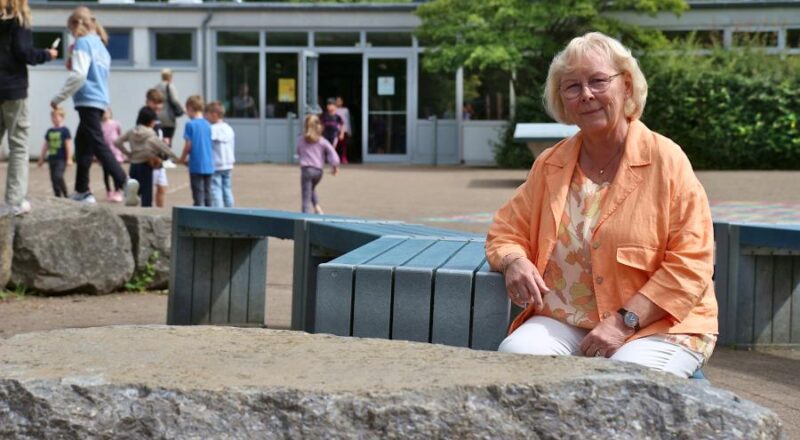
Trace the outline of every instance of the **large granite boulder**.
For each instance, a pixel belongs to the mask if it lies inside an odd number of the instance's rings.
[[[169,210],[134,208],[125,208],[115,211],[124,223],[130,236],[135,267],[134,277],[149,277],[153,279],[146,285],[147,290],[166,289],[168,285],[170,272],[171,240],[171,215]]]
[[[134,269],[130,238],[122,220],[108,208],[96,205],[85,204],[57,198],[36,198],[30,200],[33,208],[30,213],[16,219],[14,243],[14,253],[11,282],[47,294],[56,294],[73,292],[92,293],[108,293],[120,288],[130,279]]]
[[[11,208],[5,205],[0,205],[0,290],[3,290],[10,280],[13,255],[14,222],[15,220],[13,212]]]
[[[727,392],[632,365],[592,358],[523,356],[397,341],[344,338],[284,331],[222,327],[155,327],[110,327],[23,334],[0,341],[0,438],[118,439],[283,438],[603,438],[699,439],[722,438],[779,439],[782,427],[776,414]]]

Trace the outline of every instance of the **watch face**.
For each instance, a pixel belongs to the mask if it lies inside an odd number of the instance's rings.
[[[639,320],[638,316],[634,313],[629,311],[629,312],[625,313],[625,315],[623,319],[625,325],[631,328],[636,328],[639,324]]]

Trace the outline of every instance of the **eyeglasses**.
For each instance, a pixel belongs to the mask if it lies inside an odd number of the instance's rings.
[[[607,77],[596,77],[591,79],[586,83],[590,91],[595,94],[602,93],[608,90],[613,79],[623,74],[625,72],[621,72]],[[576,82],[570,83],[560,89],[562,96],[567,99],[574,99],[580,96],[583,90],[584,86],[582,82]]]

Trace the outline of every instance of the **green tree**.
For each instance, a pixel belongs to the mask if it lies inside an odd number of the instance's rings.
[[[515,119],[521,121],[549,121],[541,104],[541,93],[551,59],[572,39],[589,31],[600,31],[619,38],[628,46],[635,50],[662,47],[666,42],[660,31],[644,29],[609,17],[608,12],[629,10],[652,15],[661,12],[683,13],[688,7],[684,0],[436,0],[419,6],[416,12],[422,23],[415,33],[427,50],[422,64],[425,69],[437,72],[450,72],[460,67],[481,71],[500,69],[510,73],[517,98]],[[511,122],[503,141],[497,148],[497,162],[504,166],[529,166],[533,159],[524,146],[512,143],[514,121]]]

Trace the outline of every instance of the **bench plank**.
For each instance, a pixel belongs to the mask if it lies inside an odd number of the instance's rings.
[[[728,268],[729,259],[728,255],[729,251],[728,223],[714,223],[715,250],[714,255],[715,261],[713,279],[715,292],[718,304],[719,342],[721,344],[727,343],[729,332],[727,316],[728,316],[729,299],[728,288],[729,271]]]
[[[510,320],[511,303],[507,296],[503,276],[499,273],[490,271],[489,263],[485,262],[481,268],[475,275],[475,292],[472,322],[472,338],[469,346],[474,349],[495,351],[505,337]]]
[[[214,239],[213,246],[212,280],[211,299],[211,315],[210,320],[211,324],[225,324],[229,322],[230,288],[231,264],[231,239]]]
[[[213,256],[213,239],[209,238],[195,238],[194,241],[195,256],[193,281],[192,324],[210,324],[211,289],[211,279]]]
[[[248,324],[261,326],[265,326],[265,316],[266,278],[268,244],[266,238],[253,241],[250,254],[249,269],[248,308]]]
[[[737,344],[751,344],[754,340],[754,302],[756,269],[755,256],[740,255],[739,260],[739,276],[737,306],[737,318],[732,322],[736,322],[736,338],[735,340]]]
[[[792,257],[779,256],[775,257],[774,276],[774,292],[772,308],[772,343],[781,344],[787,344],[791,342],[791,324],[792,296]]]
[[[772,342],[772,315],[774,264],[774,256],[756,256],[756,275],[754,297],[754,342],[761,344],[768,344]]]
[[[328,333],[341,336],[352,336],[352,318],[353,296],[355,267],[374,258],[406,240],[394,237],[383,237],[339,257],[319,267],[317,278],[317,295],[315,309],[315,332],[322,333]]]
[[[430,327],[435,269],[442,265],[455,253],[465,245],[464,241],[446,240],[438,240],[411,259],[395,269],[395,280],[393,304],[392,331],[393,338],[397,339],[422,342],[430,342]]]
[[[793,257],[792,260],[793,266],[792,299],[791,336],[791,342],[794,344],[800,344],[800,257]]]
[[[242,325],[247,323],[248,319],[247,313],[249,296],[249,278],[250,274],[249,261],[249,257],[252,247],[253,240],[240,239],[232,240],[231,259],[231,271],[230,292],[231,303],[229,313],[230,319],[230,323],[236,325]]]
[[[474,272],[482,265],[485,259],[484,242],[469,242],[455,254],[452,258],[436,271],[435,280],[431,335],[431,342],[454,346],[469,347],[471,340],[471,326]]]
[[[356,268],[353,313],[353,336],[383,338],[388,339],[392,337],[391,329],[392,311],[392,295],[395,266],[401,265],[408,261],[433,244],[434,240],[421,240],[409,239]]]
[[[171,272],[170,293],[168,301],[167,325],[191,325],[192,303],[194,267],[194,239],[179,235],[177,225],[173,225],[173,235],[171,257]]]

